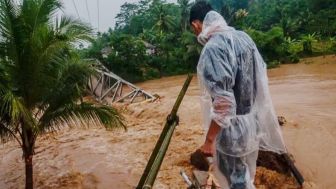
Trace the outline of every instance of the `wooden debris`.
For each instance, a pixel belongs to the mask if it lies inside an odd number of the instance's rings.
[[[193,171],[193,175],[195,182],[195,184],[196,188],[205,189],[219,189],[220,187],[220,186],[214,175],[210,172],[204,171],[195,170]]]

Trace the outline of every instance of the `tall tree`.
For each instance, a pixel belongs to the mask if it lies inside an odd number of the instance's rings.
[[[155,23],[153,27],[153,29],[155,29],[159,31],[160,32],[167,32],[172,30],[176,25],[176,24],[174,21],[174,17],[168,13],[168,11],[167,7],[163,4],[156,4],[158,5],[154,5],[152,15]]]
[[[132,17],[138,12],[138,8],[137,4],[132,3],[128,3],[126,2],[120,7],[121,9],[120,13],[117,14],[116,19],[116,29],[119,29],[128,26],[131,19],[131,17]]]
[[[91,29],[79,21],[65,16],[57,21],[55,14],[62,6],[59,0],[22,0],[20,5],[14,0],[0,0],[0,7],[0,122],[0,139],[15,139],[22,149],[25,164],[26,182],[26,189],[33,189],[33,158],[36,139],[42,133],[59,129],[61,125],[75,124],[79,126],[91,122],[100,123],[108,128],[117,127],[124,127],[121,116],[111,107],[95,105],[81,100],[84,91],[89,77],[93,72],[91,66],[77,57],[71,49],[75,42],[91,39]]]
[[[181,13],[181,18],[180,23],[181,21],[181,27],[182,31],[186,31],[187,29],[189,18],[189,13],[191,5],[190,0],[179,0],[176,2],[180,5],[179,6]]]

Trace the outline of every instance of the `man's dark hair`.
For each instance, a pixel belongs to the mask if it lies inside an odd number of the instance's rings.
[[[190,12],[190,21],[189,19],[190,24],[195,20],[200,20],[202,23],[206,15],[209,11],[213,10],[210,4],[205,1],[198,1],[191,7]]]

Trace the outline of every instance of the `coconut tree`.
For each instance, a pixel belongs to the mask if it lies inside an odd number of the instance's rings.
[[[154,21],[154,25],[152,28],[152,29],[162,33],[163,32],[168,32],[173,30],[176,25],[175,26],[174,17],[171,15],[169,15],[167,8],[164,4],[155,4],[152,11]]]
[[[72,47],[76,42],[91,39],[91,29],[79,21],[66,16],[56,19],[55,12],[63,6],[59,0],[0,0],[0,136],[1,140],[15,139],[22,149],[25,164],[26,184],[26,189],[33,189],[33,159],[35,143],[38,136],[46,132],[61,129],[65,126],[70,125],[85,126],[90,123],[96,123],[110,128],[117,127],[124,127],[121,117],[115,109],[105,106],[92,104],[81,100],[89,77],[93,72],[90,64],[79,59]]]
[[[189,13],[191,5],[190,0],[178,0],[177,2],[181,11],[181,18],[180,23],[181,21],[181,27],[182,31],[186,31],[187,29],[189,17]]]

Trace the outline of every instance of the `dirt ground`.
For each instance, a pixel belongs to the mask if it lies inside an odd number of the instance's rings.
[[[187,76],[174,76],[145,82],[137,85],[154,94],[158,94],[162,99],[152,103],[146,102],[117,107],[123,112],[127,121],[128,128],[126,132],[122,130],[107,131],[101,128],[65,129],[56,133],[51,133],[38,139],[34,159],[34,175],[36,188],[107,188],[131,188],[136,185],[140,177],[162,128],[166,118],[184,81]],[[269,70],[271,95],[278,115],[282,115],[288,120],[283,129],[284,137],[289,151],[295,158],[297,166],[307,181],[304,188],[331,189],[336,185],[336,162],[334,158],[336,154],[336,118],[334,114],[336,110],[336,56],[330,56],[306,59],[299,64],[283,65],[279,68]],[[194,77],[185,98],[182,103],[179,112],[180,124],[176,129],[158,176],[154,188],[187,188],[179,173],[182,168],[190,175],[191,167],[189,163],[189,155],[202,144],[204,136],[200,119],[199,90],[196,76]],[[21,158],[22,154],[20,149],[15,142],[0,144],[0,188],[24,188],[24,164]],[[293,179],[262,168],[258,168],[255,183],[259,189],[278,188],[288,189],[297,187]]]

